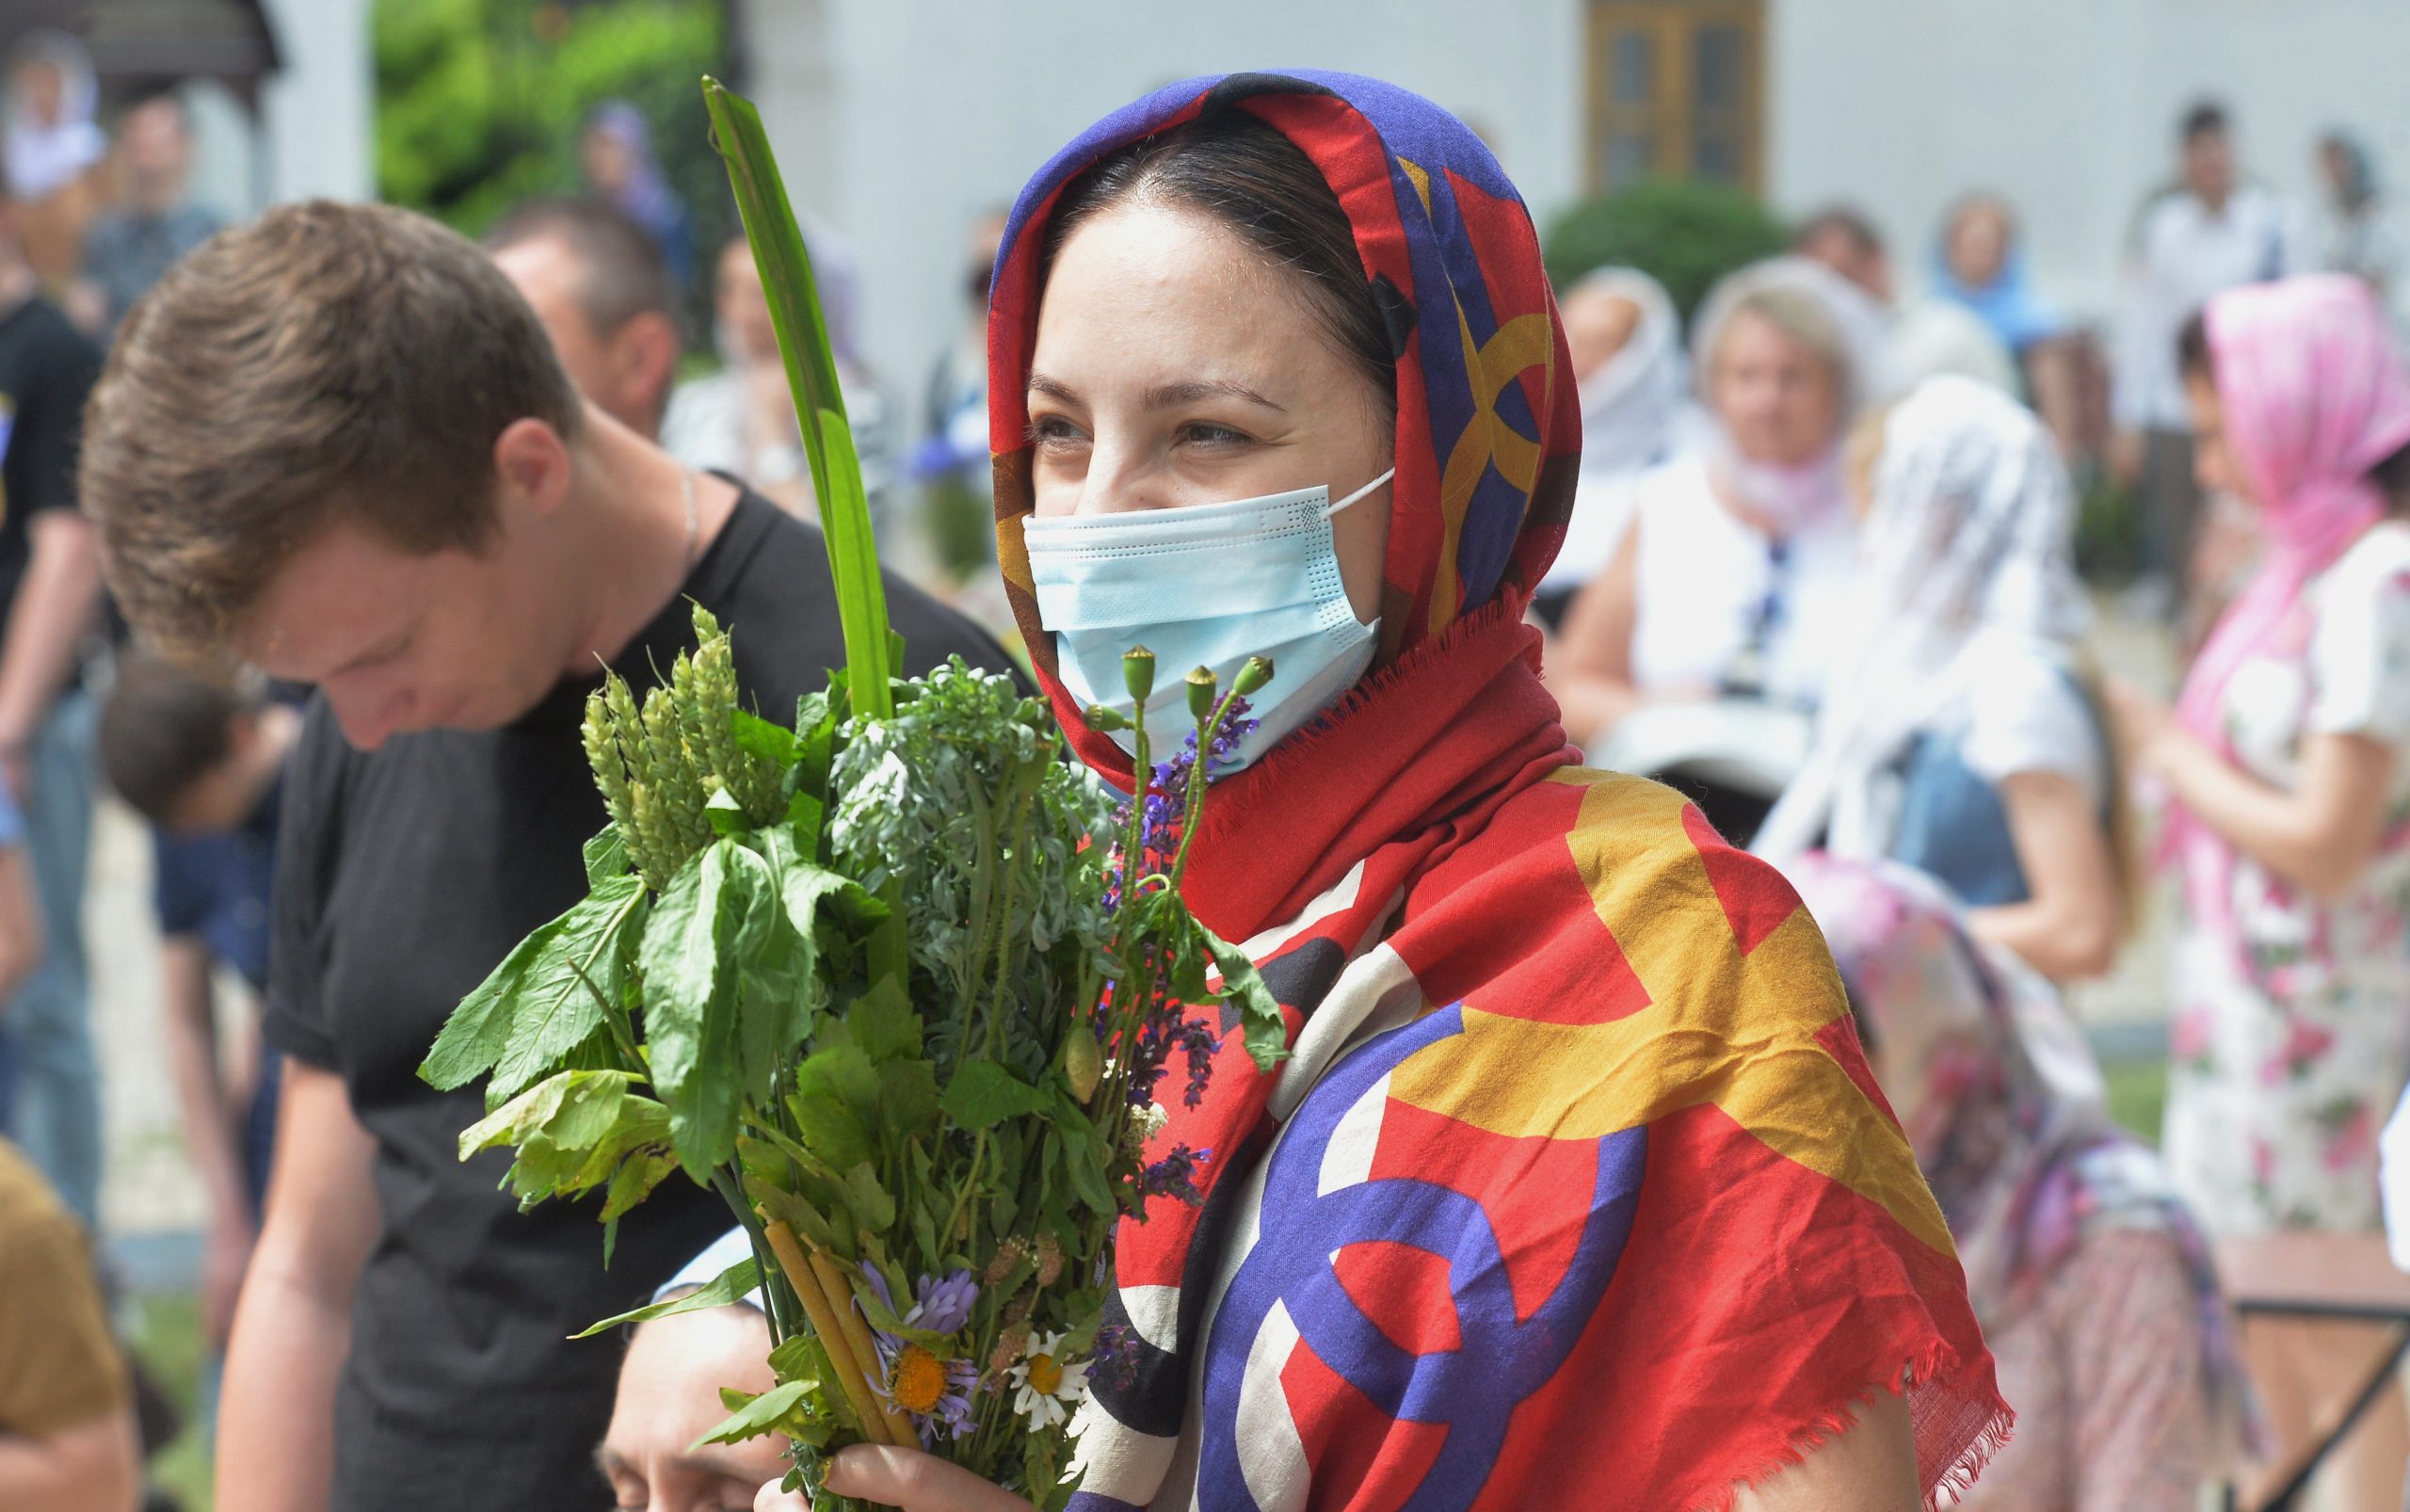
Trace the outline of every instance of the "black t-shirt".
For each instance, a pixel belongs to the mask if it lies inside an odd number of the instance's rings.
[[[56,306],[39,296],[0,315],[0,621],[4,621],[29,559],[28,519],[45,509],[76,507],[75,474],[82,411],[103,364],[101,350],[71,324]]]
[[[500,1185],[508,1151],[458,1161],[458,1134],[483,1113],[479,1088],[436,1093],[415,1072],[450,1010],[523,936],[586,893],[581,847],[606,821],[579,742],[586,684],[565,684],[516,723],[494,732],[425,732],[396,736],[371,754],[348,748],[323,700],[313,700],[286,779],[277,867],[267,1035],[284,1052],[342,1075],[357,1116],[377,1140],[373,1178],[384,1223],[355,1294],[353,1344],[337,1391],[334,1505],[347,1512],[588,1512],[608,1503],[590,1458],[607,1424],[622,1348],[607,1335],[574,1344],[566,1336],[636,1304],[733,1221],[717,1198],[675,1176],[622,1222],[607,1274],[595,1202],[547,1203],[523,1215]],[[640,690],[693,643],[688,596],[730,626],[740,686],[749,704],[781,719],[844,658],[820,534],[748,492],[674,599],[616,663]],[[955,653],[989,669],[1013,665],[989,636],[892,578],[889,607],[915,671]]]

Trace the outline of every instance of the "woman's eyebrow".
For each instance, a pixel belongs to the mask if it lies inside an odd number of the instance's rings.
[[[1077,393],[1067,384],[1043,373],[1033,370],[1028,378],[1026,387],[1028,392],[1047,396],[1066,405],[1077,406],[1082,402]]]
[[[1285,408],[1245,385],[1226,379],[1198,379],[1153,387],[1145,392],[1142,400],[1143,407],[1149,410],[1168,408],[1208,397],[1231,397],[1285,414]]]

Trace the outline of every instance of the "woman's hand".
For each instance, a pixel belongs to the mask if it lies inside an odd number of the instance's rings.
[[[2104,700],[2122,764],[2130,773],[2151,769],[2153,755],[2178,728],[2169,705],[2119,678],[2104,679]]]
[[[830,1459],[826,1484],[829,1492],[913,1512],[1032,1512],[1032,1504],[940,1458],[919,1451],[879,1445],[857,1444],[842,1450]],[[755,1503],[756,1512],[808,1512],[810,1504],[800,1493],[781,1493],[776,1482],[763,1487]]]

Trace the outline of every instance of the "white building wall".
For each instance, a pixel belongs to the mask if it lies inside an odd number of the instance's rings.
[[[962,249],[970,223],[984,207],[1008,202],[1032,172],[1093,121],[1159,85],[1195,73],[1281,66],[1340,68],[1389,77],[1475,121],[1541,215],[1577,190],[1581,170],[1580,0],[1490,0],[1477,26],[1461,8],[1422,0],[1376,8],[1288,0],[1228,0],[1203,7],[1125,0],[1045,0],[1045,4],[901,4],[889,0],[749,0],[744,21],[749,78],[798,207],[844,235],[863,268],[867,355],[891,389],[915,410],[926,373],[962,321]]]
[[[321,197],[364,201],[374,194],[373,142],[374,83],[368,0],[265,0],[265,9],[276,30],[284,67],[263,89],[264,168],[258,174],[269,201]],[[258,206],[226,204],[229,211]]]

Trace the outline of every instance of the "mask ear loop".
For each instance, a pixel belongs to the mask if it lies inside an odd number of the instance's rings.
[[[1325,511],[1325,518],[1329,519],[1364,498],[1394,477],[1397,469],[1393,466],[1337,503],[1329,506]]]

